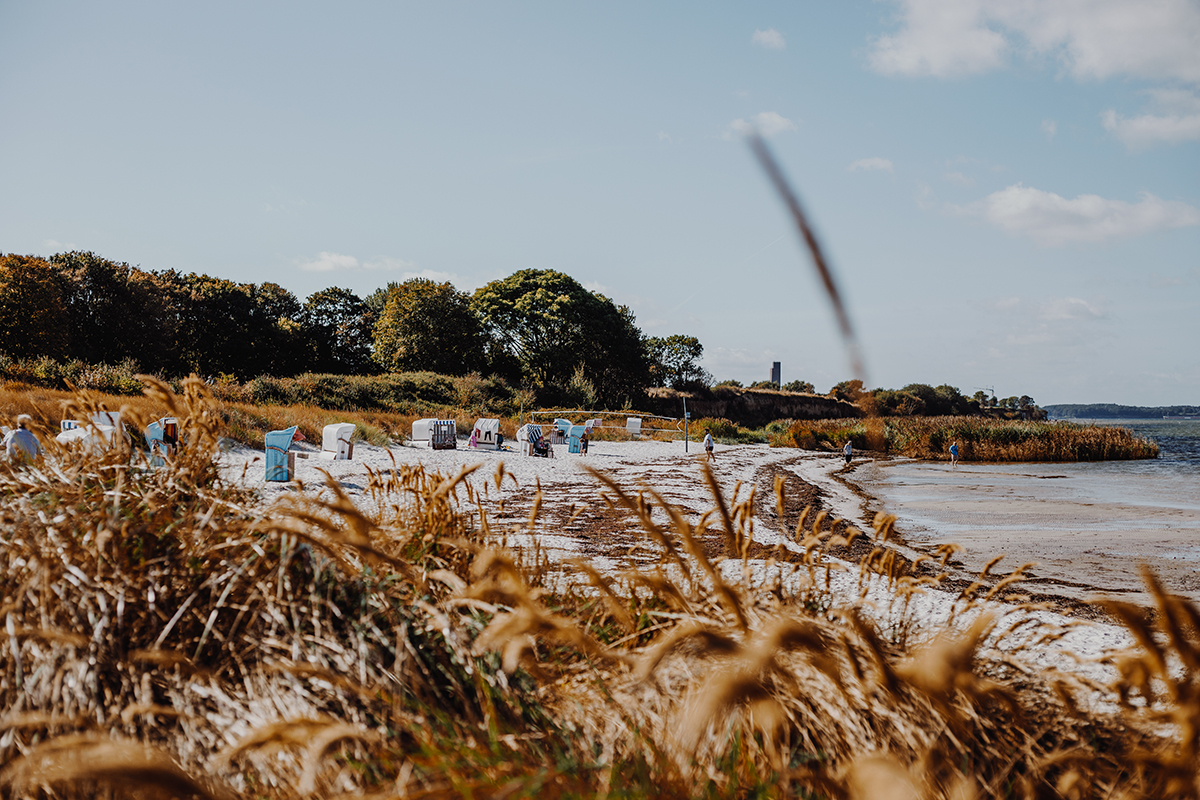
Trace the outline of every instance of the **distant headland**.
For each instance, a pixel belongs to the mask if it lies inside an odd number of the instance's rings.
[[[1102,403],[1100,404],[1059,404],[1042,406],[1052,418],[1067,419],[1156,419],[1169,418],[1200,419],[1200,406],[1176,405],[1170,406],[1149,407]]]

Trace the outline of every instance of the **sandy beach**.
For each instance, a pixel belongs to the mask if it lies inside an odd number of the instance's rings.
[[[693,443],[686,454],[682,442],[597,442],[586,458],[566,454],[560,446],[554,459],[528,458],[515,452],[462,449],[437,451],[411,446],[375,447],[356,443],[353,461],[297,460],[297,483],[263,483],[262,452],[237,446],[222,455],[223,474],[260,489],[265,504],[289,492],[321,493],[326,471],[356,502],[367,503],[368,471],[418,464],[430,471],[455,475],[463,466],[480,465],[470,480],[484,496],[490,525],[507,533],[510,546],[530,546],[528,513],[539,486],[544,500],[533,535],[552,561],[581,557],[604,573],[658,561],[645,537],[638,534],[632,521],[613,514],[600,498],[601,486],[584,466],[597,468],[628,489],[649,488],[684,511],[693,522],[714,505],[701,466],[704,451]],[[754,541],[761,547],[746,572],[757,582],[771,578],[767,549],[780,545],[797,552],[792,520],[778,521],[773,488],[777,474],[783,476],[789,492],[807,492],[801,499],[865,532],[871,532],[871,520],[883,504],[843,479],[844,463],[839,455],[753,445],[717,446],[714,473],[727,498],[743,500],[755,489]],[[1094,662],[1103,652],[1133,644],[1124,628],[1092,619],[1096,614],[1079,614],[1079,604],[1057,602],[1055,611],[1034,612],[1041,623],[1071,632],[1055,643],[1021,654],[1029,669],[1064,668],[1097,679],[1112,678],[1108,669]],[[995,501],[984,498],[973,516],[965,516],[961,540],[967,548],[952,566],[948,590],[928,589],[915,599],[906,613],[918,628],[934,630],[952,614],[957,592],[991,556],[1013,550],[1014,528],[983,527],[967,536],[970,521],[994,518],[1001,512]],[[860,607],[883,618],[892,613],[892,599],[883,581],[875,581],[862,598],[855,566],[832,558],[831,589],[837,602]],[[1083,598],[1095,595],[1097,586],[1069,586],[1066,580],[1047,581],[1057,568],[1066,574],[1070,557],[1055,561],[1048,544],[1043,546],[1049,566],[1034,569],[1037,579],[1021,591],[1073,596]],[[932,535],[926,539],[901,526],[899,549],[911,558],[947,538]],[[1138,596],[1136,563],[1128,560],[1119,585],[1130,587],[1127,596]],[[1072,506],[1051,511],[1052,501],[1026,500],[1031,507],[1046,506],[1045,514],[1100,513]],[[1024,546],[1019,555],[995,572],[1001,575],[1036,556]],[[1001,616],[1012,613],[1012,606],[990,602],[984,608]],[[742,574],[741,561],[731,559],[723,566],[732,577]],[[1110,584],[1118,580],[1104,572]]]

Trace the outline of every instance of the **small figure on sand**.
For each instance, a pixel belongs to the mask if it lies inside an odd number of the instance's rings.
[[[707,455],[707,459],[711,461],[715,461],[714,448],[714,442],[710,432],[706,432],[704,440],[704,445]]]
[[[585,430],[580,438],[580,456],[586,456],[588,452],[589,438],[587,431]]]
[[[43,450],[38,439],[28,428],[33,418],[27,414],[21,414],[16,419],[17,427],[4,437],[3,443],[8,460],[13,463],[32,463],[43,455]]]
[[[848,439],[845,443],[843,449],[844,458],[847,465],[851,464],[853,449],[851,440]]]
[[[956,467],[959,460],[959,448],[957,442],[953,441],[950,447],[950,459],[952,468]]]

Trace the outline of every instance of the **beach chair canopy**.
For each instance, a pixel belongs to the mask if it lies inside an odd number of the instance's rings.
[[[557,429],[566,433],[571,428],[573,423],[570,420],[559,418],[554,421],[554,425]]]
[[[635,435],[639,435],[641,431],[641,427],[642,419],[638,417],[628,417],[626,421],[626,426],[627,432]]]

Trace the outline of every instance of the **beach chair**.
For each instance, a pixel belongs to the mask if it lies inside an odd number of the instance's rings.
[[[64,432],[69,430],[73,430],[79,428],[81,423],[77,420],[69,420],[65,419],[60,422],[60,432]]]
[[[500,446],[500,419],[490,418],[479,418],[473,428],[471,439],[471,446],[478,449],[498,450]]]
[[[574,425],[568,431],[568,453],[580,454],[581,450],[581,438],[584,434],[586,429],[584,425]]]
[[[433,450],[456,449],[457,443],[456,422],[452,420],[433,420],[430,427],[430,445]]]
[[[291,444],[299,426],[293,426],[286,429],[265,433],[265,481],[286,482],[292,480],[295,473],[295,454],[290,451]]]
[[[145,436],[149,455],[150,467],[162,467],[165,463],[165,458],[174,458],[179,441],[178,419],[171,417],[164,417],[147,425]]]
[[[525,456],[553,458],[553,450],[550,444],[544,437],[540,426],[531,423],[523,426],[517,431],[517,440],[520,446],[520,452]]]
[[[598,418],[588,420],[585,424],[585,427],[589,434],[590,435],[593,429],[597,428],[602,427],[602,420]]]
[[[638,417],[628,417],[626,421],[626,429],[629,434],[635,438],[640,437],[642,419]]]
[[[320,457],[327,460],[348,460],[353,458],[353,443],[352,439],[356,426],[351,423],[334,423],[324,427],[322,437],[322,450]]]
[[[88,421],[64,420],[60,425],[60,433],[55,437],[57,442],[65,445],[78,444],[96,454],[101,453],[119,442],[125,442],[129,439],[121,422],[121,412],[98,412]],[[65,427],[69,422],[71,427]]]
[[[559,418],[554,421],[554,426],[551,433],[551,440],[553,444],[565,444],[572,424],[569,420]]]
[[[430,432],[432,424],[438,420],[431,418],[424,418],[414,421],[412,428],[412,434],[411,439],[415,442],[428,442],[430,438]]]

